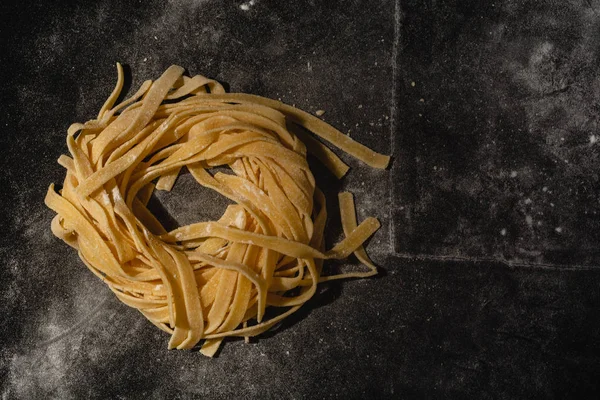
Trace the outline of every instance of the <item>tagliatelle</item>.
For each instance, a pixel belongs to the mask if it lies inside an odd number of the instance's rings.
[[[292,134],[286,127],[286,120],[301,125],[346,152],[376,168],[386,168],[390,157],[373,152],[312,115],[277,101],[248,94],[226,93],[219,83],[201,76],[187,77],[180,66],[170,66],[156,82],[146,81],[133,97],[115,106],[124,82],[122,66],[117,63],[118,75],[117,85],[95,119],[82,124],[72,124],[67,133],[67,144],[71,156],[61,155],[58,162],[67,170],[62,189],[57,193],[50,184],[45,204],[57,213],[51,224],[52,232],[75,249],[88,268],[108,285],[122,302],[137,309],[156,326],[170,334],[169,348],[190,349],[204,339],[201,352],[213,356],[226,336],[256,336],[299,309],[316,291],[318,282],[349,277],[366,277],[376,274],[376,269],[361,245],[380,227],[374,217],[357,224],[352,196],[348,192],[339,195],[342,224],[346,238],[327,252],[324,248],[324,232],[327,215],[324,195],[316,186],[306,158],[307,148],[340,178],[349,169],[332,151],[307,133]],[[168,232],[146,206],[154,190],[170,190],[184,166],[199,184],[216,191],[234,202],[218,221],[199,222]],[[323,259],[346,257],[352,253],[369,268],[367,272],[355,272],[321,277]],[[267,319],[264,314],[269,307],[285,308],[282,313]],[[228,165],[233,174],[212,173],[212,168]]]

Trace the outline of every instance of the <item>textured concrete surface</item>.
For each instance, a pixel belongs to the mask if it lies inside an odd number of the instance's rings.
[[[290,3],[270,1],[217,1],[121,2],[105,0],[93,3],[1,3],[0,97],[2,101],[0,199],[2,234],[0,238],[0,390],[3,399],[60,398],[298,398],[534,398],[597,397],[600,374],[600,296],[598,146],[600,2],[592,0],[560,2],[424,1],[305,1]],[[229,341],[214,360],[195,352],[166,350],[168,338],[136,312],[120,303],[82,264],[74,252],[52,236],[49,226],[53,213],[42,204],[49,182],[62,183],[63,171],[55,160],[66,151],[65,134],[70,123],[93,118],[114,86],[116,60],[126,64],[132,75],[131,88],[156,77],[173,62],[223,82],[232,90],[274,97],[309,111],[326,110],[322,118],[372,148],[395,156],[391,169],[377,172],[343,155],[353,169],[340,183],[316,164],[315,174],[328,195],[333,216],[336,192],[345,188],[355,193],[359,217],[378,216],[383,226],[367,246],[383,273],[376,279],[330,283],[294,317],[255,342]],[[182,176],[172,193],[161,193],[153,200],[176,224],[216,218],[227,203],[194,186],[189,176]],[[332,245],[340,236],[339,223],[331,218],[327,240]],[[338,262],[332,268],[353,268]]]
[[[398,65],[399,134],[395,136],[398,161],[394,167],[398,207],[393,211],[396,226],[395,247],[399,253],[424,254],[461,258],[492,258],[518,264],[595,265],[599,263],[600,213],[598,164],[599,160],[598,103],[600,96],[599,32],[600,26],[599,5],[592,1],[492,2],[465,1],[445,2],[404,1],[400,38],[401,52]]]

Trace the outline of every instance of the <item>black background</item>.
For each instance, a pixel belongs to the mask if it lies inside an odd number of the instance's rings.
[[[599,190],[600,1],[298,1],[187,1],[3,2],[0,8],[1,183],[0,382],[2,398],[534,398],[597,398],[600,373],[600,257]],[[344,189],[355,193],[359,218],[378,216],[383,226],[367,246],[383,273],[375,279],[329,283],[299,313],[274,331],[249,344],[229,340],[214,360],[190,351],[166,351],[168,337],[119,301],[83,265],[72,250],[50,234],[51,213],[42,202],[49,183],[61,183],[64,171],[55,161],[64,152],[67,126],[93,118],[114,86],[116,60],[127,65],[133,90],[145,79],[155,79],[172,63],[226,83],[232,92],[247,92],[279,99],[311,112],[326,110],[322,118],[377,151],[393,155],[393,165],[386,171],[373,170],[342,154],[353,170],[339,183],[317,165],[315,172],[332,205],[328,245],[341,237],[335,218],[335,193]],[[226,206],[215,195],[195,188],[189,176],[181,176],[173,192],[154,198],[180,224],[217,217]]]

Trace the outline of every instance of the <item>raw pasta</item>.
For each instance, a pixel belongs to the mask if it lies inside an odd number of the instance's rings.
[[[108,286],[122,302],[138,310],[157,327],[170,334],[169,348],[190,349],[203,340],[201,352],[213,356],[226,336],[257,336],[296,311],[313,296],[319,282],[348,277],[366,277],[376,274],[376,269],[361,245],[380,227],[375,217],[357,224],[352,194],[343,192],[339,196],[342,225],[346,238],[330,250],[324,250],[324,232],[327,215],[324,195],[316,186],[306,158],[307,151],[315,155],[338,177],[342,177],[349,168],[327,147],[307,133],[292,134],[286,127],[286,120],[300,125],[375,168],[386,168],[390,158],[372,151],[312,115],[277,101],[248,94],[226,93],[218,82],[201,76],[187,77],[180,66],[170,66],[156,82],[146,81],[132,97],[115,106],[125,81],[121,65],[117,64],[118,76],[117,85],[94,120],[70,126],[67,133],[67,145],[71,156],[61,155],[58,161],[67,171],[61,191],[50,185],[45,204],[57,213],[51,224],[52,232],[76,250],[86,266]],[[146,206],[154,190],[170,190],[184,166],[199,184],[216,191],[234,202],[218,221],[197,222],[168,232]],[[353,252],[368,271],[321,277],[323,260],[348,257]],[[278,308],[281,312],[269,318],[265,317],[266,308]],[[213,172],[218,166],[228,166],[231,173]]]

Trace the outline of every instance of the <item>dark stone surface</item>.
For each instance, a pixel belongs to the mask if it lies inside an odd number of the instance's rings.
[[[598,143],[592,143],[598,116],[598,2],[534,2],[418,1],[274,2],[189,1],[104,2],[2,3],[0,76],[3,113],[0,143],[2,234],[0,238],[0,391],[3,399],[70,398],[560,398],[598,397],[600,372],[600,275],[598,255]],[[53,213],[42,204],[48,184],[62,182],[63,170],[55,161],[66,150],[65,133],[70,123],[93,118],[115,83],[114,61],[126,63],[133,74],[131,88],[156,77],[172,62],[227,83],[231,89],[280,99],[309,111],[325,110],[324,119],[374,149],[395,155],[389,171],[375,171],[343,155],[354,169],[339,183],[320,168],[316,177],[326,189],[333,215],[336,192],[345,188],[355,193],[359,219],[372,215],[382,220],[382,228],[369,243],[368,251],[383,270],[379,278],[328,284],[295,317],[251,344],[229,340],[215,360],[194,352],[166,350],[168,337],[114,297],[48,229]],[[171,194],[160,193],[154,201],[178,224],[217,217],[226,203],[194,187],[189,176],[183,176]],[[341,234],[333,218],[327,240],[332,245]]]
[[[399,205],[394,212],[396,252],[467,258],[492,258],[515,263],[599,265],[600,211],[597,132],[600,91],[599,73],[600,19],[592,2],[450,1],[403,1],[397,86],[399,103],[398,133],[396,137],[395,192]]]

